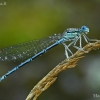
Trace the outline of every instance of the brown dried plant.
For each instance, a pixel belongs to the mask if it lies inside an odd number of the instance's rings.
[[[33,89],[31,91],[27,97],[26,100],[32,100],[30,99],[36,100],[39,95],[44,91],[50,87],[56,80],[57,79],[57,75],[62,71],[68,69],[66,68],[71,68],[75,67],[78,60],[84,57],[83,54],[88,53],[92,50],[95,50],[100,48],[100,40],[98,40],[98,41],[94,43],[90,43],[83,47],[84,51],[79,51],[79,50],[72,56],[68,59],[66,59],[59,64],[53,69],[41,80],[36,84],[38,85],[35,85]]]

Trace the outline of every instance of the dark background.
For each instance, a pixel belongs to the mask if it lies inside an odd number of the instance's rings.
[[[11,1],[5,0],[0,0],[0,4],[6,2],[6,5],[0,5],[0,47],[1,49],[8,46],[15,44],[21,43],[27,41],[38,39],[51,35],[55,33],[61,33],[67,28],[74,27],[79,28],[83,25],[89,26],[90,30],[88,37],[91,38],[100,39],[100,32],[99,34],[100,28],[100,0],[9,0]],[[75,68],[67,70],[59,74],[57,81],[48,89],[39,96],[38,100],[100,100],[100,50],[95,50],[97,51],[92,51],[88,54],[86,54],[84,58],[80,60]],[[59,63],[65,59],[64,51],[64,47],[61,45],[54,48],[43,55],[37,58],[33,61],[23,67],[11,75],[6,79],[0,83],[0,100],[25,100],[30,91],[38,82],[40,80],[52,69]],[[0,77],[4,74],[9,70],[21,63],[21,61],[17,62],[11,62],[13,61],[9,62],[0,62]],[[99,95],[99,97],[94,97],[95,94]]]

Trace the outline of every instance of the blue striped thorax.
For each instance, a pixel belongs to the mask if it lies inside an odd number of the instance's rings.
[[[66,29],[63,33],[63,37],[67,39],[72,39],[76,38],[83,33],[87,33],[86,34],[89,32],[89,28],[87,26],[83,26],[80,28],[70,28]]]

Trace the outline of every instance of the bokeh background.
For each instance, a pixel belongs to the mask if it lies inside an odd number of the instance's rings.
[[[100,39],[100,0],[4,0],[0,0],[0,47],[1,49],[8,46],[36,39],[40,39],[44,37],[46,37],[55,33],[61,33],[67,28],[74,27],[78,28],[82,26],[83,25],[87,25],[90,29],[88,36],[90,38]],[[97,51],[93,51],[88,54],[86,54],[84,58],[80,60],[75,68],[69,69],[59,74],[57,81],[48,89],[39,96],[38,100],[100,100],[100,50],[95,50]],[[38,82],[40,80],[52,69],[59,63],[65,59],[64,51],[64,47],[61,45],[59,45],[33,61],[23,67],[16,72],[11,75],[6,79],[0,83],[0,100],[25,100],[30,91]],[[0,77],[4,74],[9,70],[21,63],[21,61],[17,62],[11,62],[13,61],[9,62],[0,62]],[[85,45],[85,42],[83,42],[83,45]],[[75,52],[75,50],[72,51]]]

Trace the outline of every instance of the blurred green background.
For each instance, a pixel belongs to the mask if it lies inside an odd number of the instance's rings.
[[[0,5],[0,47],[1,49],[8,46],[15,44],[21,43],[27,41],[38,39],[51,35],[55,33],[61,33],[67,28],[73,27],[79,28],[83,25],[89,26],[90,30],[90,31],[88,35],[89,38],[93,38],[100,39],[100,33],[99,35],[100,27],[100,0],[9,0],[0,0],[0,4],[4,4],[5,1],[6,5]],[[86,57],[80,60],[75,68],[66,70],[59,75],[57,81],[47,90],[39,96],[38,100],[100,100],[100,49],[95,51],[93,51],[88,54],[86,54]],[[61,45],[54,48],[43,55],[37,58],[32,62],[31,62],[11,75],[6,79],[0,83],[0,100],[25,100],[25,99],[30,91],[35,85],[40,80],[52,69],[59,63],[65,59],[64,51],[64,47]],[[0,62],[0,77],[4,74],[9,70],[21,63],[21,61],[17,62]],[[97,93],[99,97],[95,97]]]

